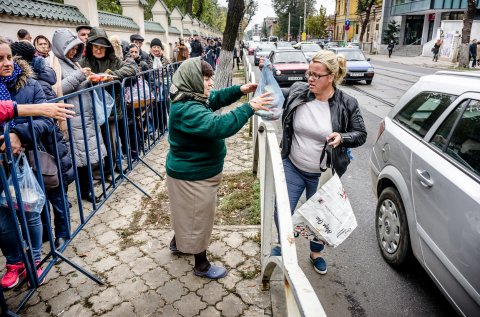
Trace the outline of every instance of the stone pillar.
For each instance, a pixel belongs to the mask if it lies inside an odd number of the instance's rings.
[[[187,14],[183,16],[182,23],[183,28],[188,29],[193,36],[193,21],[189,14],[187,12]],[[183,38],[183,33],[182,36]]]
[[[172,27],[176,27],[180,32],[180,37],[183,38],[183,28],[182,23],[183,15],[179,9],[177,8],[179,7],[175,7],[172,11],[170,15],[171,25]]]
[[[170,57],[170,48],[168,44],[169,42],[169,32],[168,15],[170,12],[164,2],[160,0],[157,0],[157,1],[152,8],[153,21],[161,24],[165,31],[166,45],[164,45],[164,49],[168,52],[166,52]]]
[[[97,5],[97,1],[95,0],[84,0],[80,1],[76,0],[64,0],[64,4],[74,6],[78,8],[80,12],[84,15],[89,22],[91,26],[99,26],[99,21]]]
[[[122,8],[122,12],[124,16],[132,18],[132,19],[139,27],[139,34],[144,37],[145,35],[144,11],[144,10],[143,6],[139,0],[119,0],[120,3]]]

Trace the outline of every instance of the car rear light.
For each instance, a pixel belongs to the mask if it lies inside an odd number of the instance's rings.
[[[376,137],[375,142],[377,142],[385,130],[385,120],[382,120],[380,123],[378,128]]]

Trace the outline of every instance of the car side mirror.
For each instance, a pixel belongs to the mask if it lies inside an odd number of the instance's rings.
[[[367,61],[370,61],[372,59],[368,58],[367,57]]]

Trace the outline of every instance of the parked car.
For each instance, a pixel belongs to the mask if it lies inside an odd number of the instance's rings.
[[[327,42],[326,45],[327,49],[330,48],[341,47],[342,45],[342,43],[334,41],[329,41],[331,42]]]
[[[300,46],[300,50],[302,51],[309,62],[310,62],[312,58],[317,52],[321,50],[321,47],[317,44],[301,44]]]
[[[259,44],[258,42],[250,41],[248,45],[247,52],[248,50],[248,55],[254,55],[254,53],[256,49]]]
[[[257,66],[259,65],[260,58],[267,58],[272,50],[276,49],[275,45],[272,43],[260,43],[256,49],[254,53],[254,65]]]
[[[272,64],[273,68],[273,73],[275,78],[280,86],[291,86],[294,82],[299,81],[306,81],[305,72],[308,70],[309,64],[303,53],[301,51],[293,49],[278,49],[270,52],[269,58]]]
[[[275,43],[276,47],[276,49],[293,49],[293,47],[289,42],[281,41],[280,41]]]
[[[314,42],[310,41],[301,41],[303,42],[299,42],[292,46],[296,49],[300,49],[301,45],[306,44],[315,44]]]
[[[480,73],[444,72],[423,77],[409,89],[381,123],[371,155],[370,162],[373,193],[378,199],[375,215],[376,236],[383,258],[394,267],[406,266],[414,256],[429,274],[450,303],[463,316],[480,316],[480,146]]]
[[[360,49],[356,48],[330,48],[330,50],[336,53],[344,56],[347,62],[347,73],[345,79],[346,82],[349,82],[365,80],[368,85],[372,83],[374,75],[374,67],[369,63],[370,59],[365,58],[364,54]]]

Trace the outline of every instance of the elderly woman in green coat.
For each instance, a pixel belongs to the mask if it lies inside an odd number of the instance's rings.
[[[212,279],[222,278],[228,274],[224,267],[214,265],[209,262],[206,255],[213,227],[218,187],[221,180],[226,148],[224,139],[237,133],[257,110],[266,110],[272,99],[266,94],[256,97],[248,103],[244,103],[229,112],[218,114],[214,112],[223,107],[228,106],[240,99],[243,95],[256,90],[257,84],[246,84],[242,86],[235,86],[211,92],[213,68],[199,57],[186,60],[174,74],[171,89],[171,97],[172,101],[169,119],[169,139],[170,147],[166,162],[167,181],[173,229],[175,234],[170,244],[170,251],[195,255],[194,275]]]

